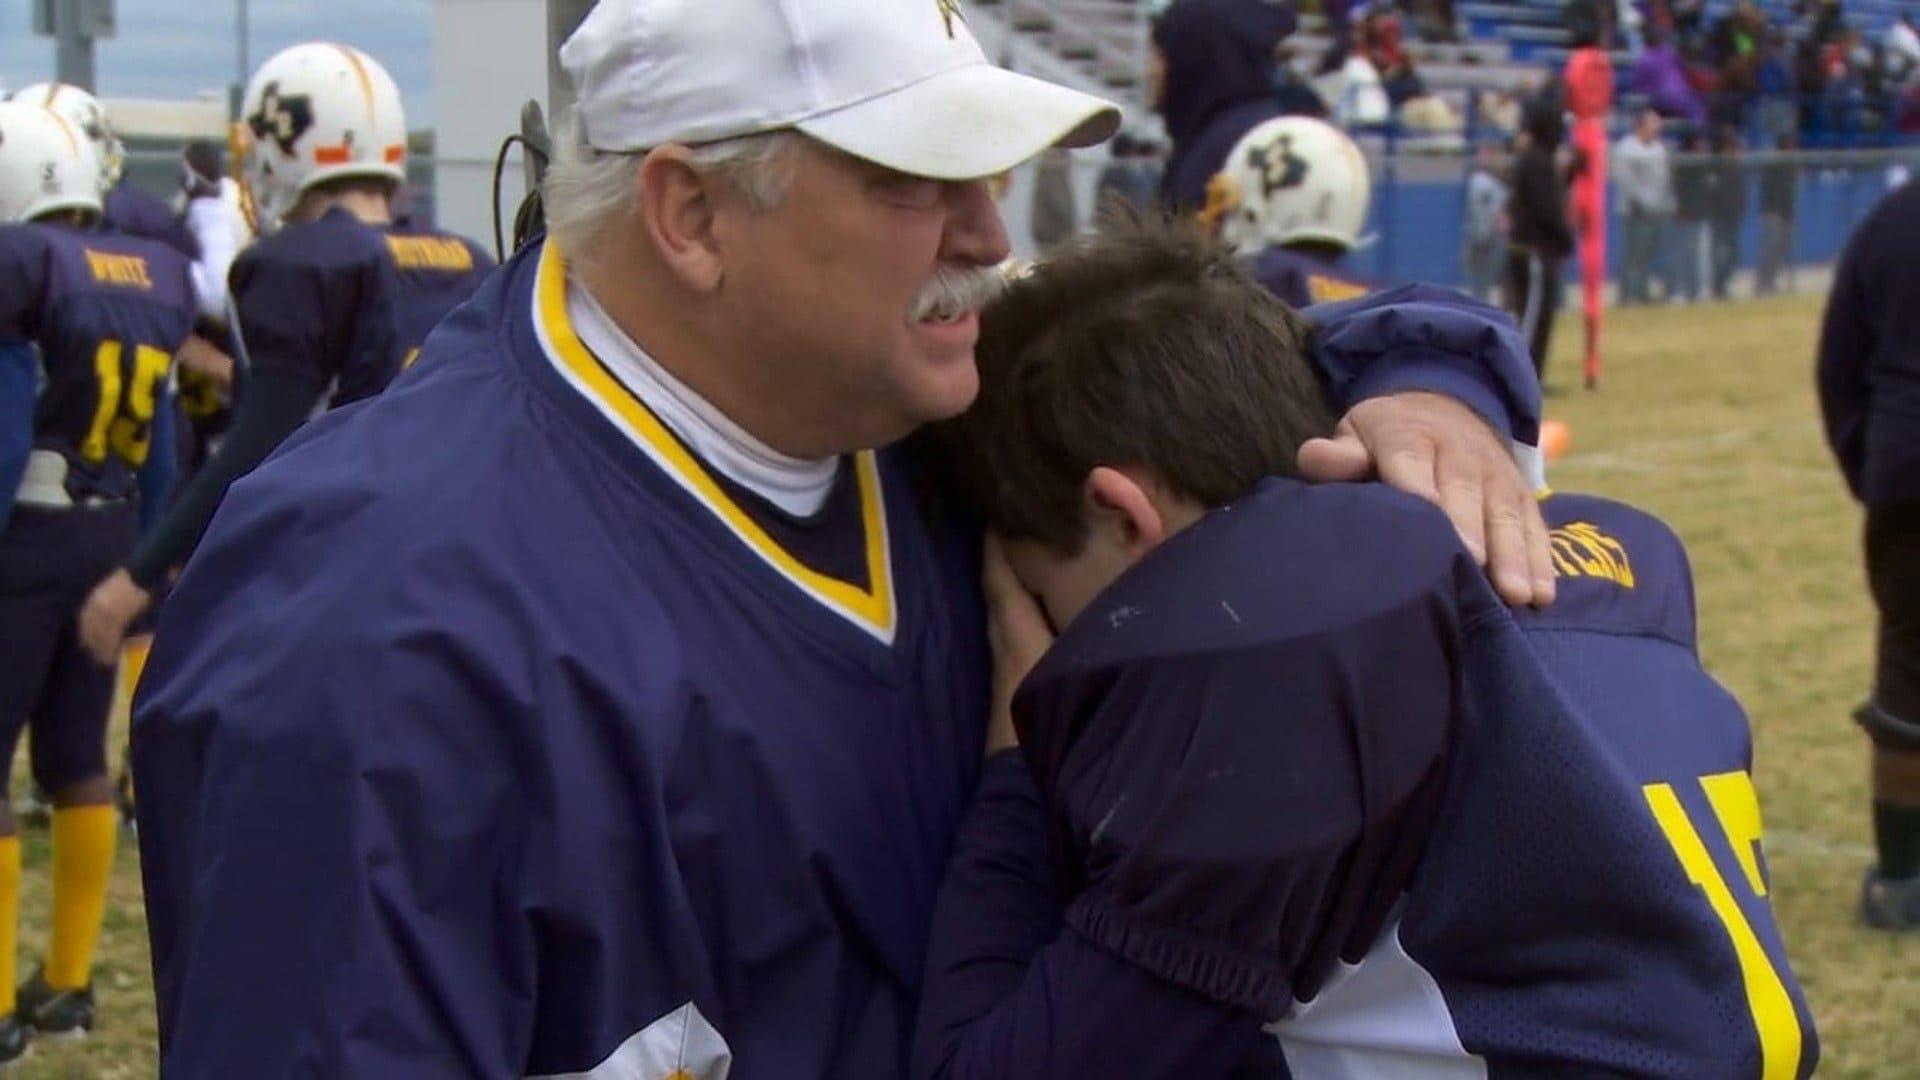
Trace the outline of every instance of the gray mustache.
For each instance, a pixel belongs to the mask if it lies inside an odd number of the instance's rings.
[[[1006,284],[1004,277],[996,267],[942,267],[919,291],[910,307],[909,322],[918,322],[937,314],[950,317],[982,308],[1002,292]]]

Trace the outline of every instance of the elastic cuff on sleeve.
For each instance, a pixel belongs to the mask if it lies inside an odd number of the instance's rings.
[[[1463,362],[1442,354],[1434,354],[1429,358],[1376,363],[1355,380],[1348,393],[1347,408],[1369,399],[1401,392],[1420,391],[1432,392],[1460,401],[1488,422],[1505,440],[1538,440],[1537,432],[1514,432],[1512,418],[1497,394],[1486,386],[1478,368],[1467,369],[1461,366]]]
[[[1222,1004],[1246,1010],[1268,1020],[1280,1019],[1293,1005],[1291,974],[1275,961],[1177,927],[1147,925],[1101,895],[1096,887],[1076,898],[1067,910],[1066,923],[1091,943],[1160,978]]]

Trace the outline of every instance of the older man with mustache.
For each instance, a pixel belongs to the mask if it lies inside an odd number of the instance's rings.
[[[1118,123],[1108,103],[993,67],[945,0],[602,0],[561,51],[581,101],[547,185],[550,234],[505,266],[427,342],[422,361],[377,401],[318,420],[232,492],[165,611],[136,724],[134,753],[167,1076],[885,1077],[903,1075],[933,900],[959,820],[980,773],[992,674],[976,531],[915,494],[925,458],[901,440],[921,424],[962,411],[976,393],[976,314],[1009,247],[985,180],[1051,146],[1096,143]],[[1545,599],[1552,587],[1525,484],[1506,453],[1503,400],[1538,392],[1486,309],[1417,303],[1339,313],[1340,341],[1325,373],[1352,411],[1346,437],[1307,451],[1325,475],[1379,471],[1444,499],[1518,601]],[[1011,604],[999,634],[1031,632]]]

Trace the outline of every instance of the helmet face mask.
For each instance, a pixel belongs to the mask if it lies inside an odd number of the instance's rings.
[[[1266,121],[1250,130],[1232,149],[1222,170],[1238,200],[1220,215],[1221,239],[1240,254],[1251,255],[1272,246],[1314,243],[1349,251],[1359,244],[1372,196],[1368,164],[1356,145],[1344,133],[1315,118],[1288,116]]]
[[[9,100],[47,108],[58,114],[92,146],[98,164],[99,190],[102,198],[120,182],[124,167],[124,146],[113,130],[106,108],[97,97],[78,87],[61,83],[39,83],[24,87],[14,93]]]
[[[82,211],[97,215],[101,212],[100,165],[92,144],[63,117],[50,109],[16,100],[0,104],[0,224],[28,222],[57,211]]]
[[[308,43],[288,48],[262,64],[250,81],[242,109],[244,145],[241,175],[263,227],[275,228],[293,212],[303,195],[316,185],[348,176],[405,182],[406,124],[397,86],[382,66],[355,48],[328,43]]]

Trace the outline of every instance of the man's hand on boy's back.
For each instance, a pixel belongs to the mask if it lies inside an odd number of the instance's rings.
[[[1375,476],[1392,487],[1435,503],[1448,515],[1470,553],[1486,568],[1497,591],[1509,604],[1545,606],[1553,600],[1555,587],[1546,527],[1533,493],[1503,438],[1463,403],[1434,393],[1408,392],[1367,399],[1348,412],[1332,438],[1311,440],[1299,450],[1298,464],[1306,479],[1324,482],[1365,480]]]
[[[990,535],[986,542],[983,563],[983,586],[988,609],[988,634],[994,657],[993,705],[986,742],[987,755],[1019,745],[1011,716],[1011,701],[1018,687],[1056,637],[1038,601],[1017,579],[998,539]]]

